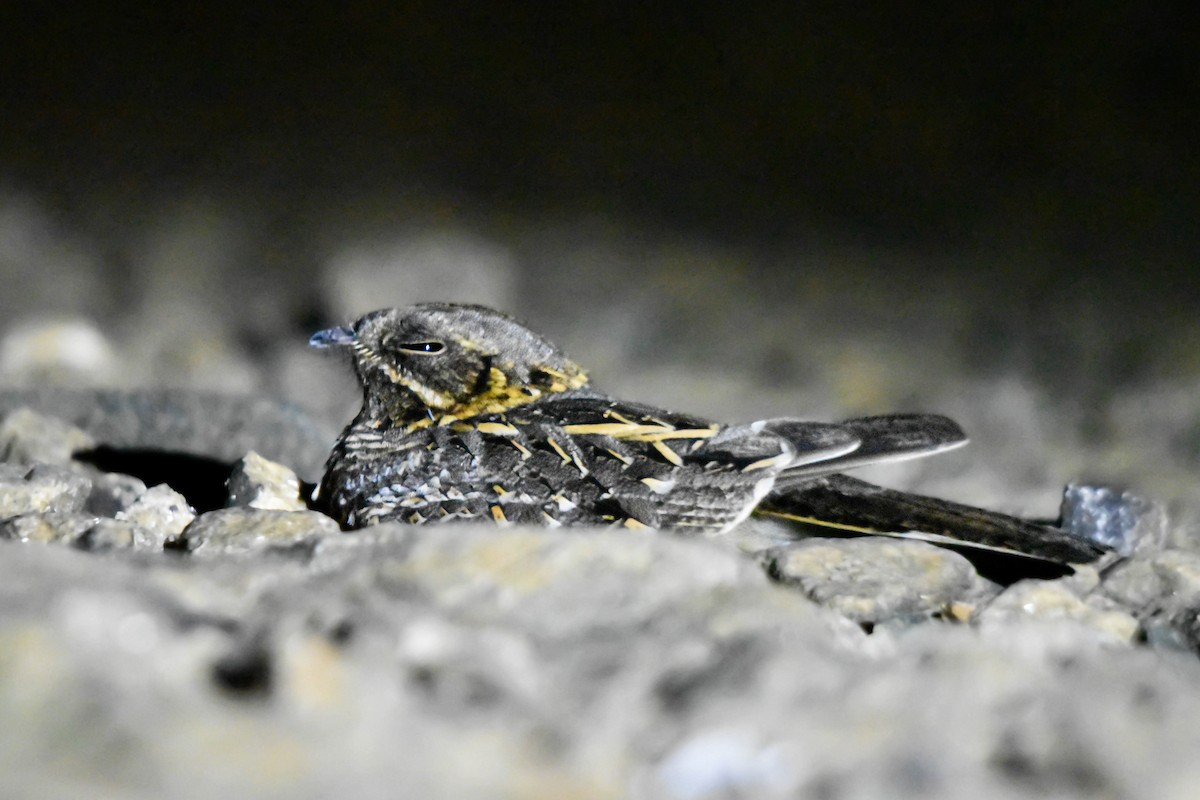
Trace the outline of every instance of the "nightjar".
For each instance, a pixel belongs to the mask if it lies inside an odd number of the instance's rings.
[[[967,443],[961,428],[943,416],[917,414],[878,416],[828,423],[783,418],[740,424],[725,424],[613,398],[592,387],[584,370],[554,345],[505,314],[480,306],[432,303],[368,313],[351,326],[319,331],[309,340],[312,346],[342,348],[349,354],[363,392],[363,406],[335,444],[318,491],[316,503],[348,530],[392,520],[418,524],[464,519],[557,526],[593,524],[681,529],[707,534],[726,533],[753,514],[859,532],[922,531],[1066,562],[1094,561],[1103,551],[1092,543],[1062,531],[993,512],[879,487],[839,474],[861,465],[940,452]]]

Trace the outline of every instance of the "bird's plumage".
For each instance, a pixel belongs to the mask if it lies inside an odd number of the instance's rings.
[[[730,425],[614,399],[590,387],[586,373],[555,346],[506,315],[480,306],[430,304],[372,312],[353,324],[314,334],[311,344],[349,350],[364,394],[363,407],[333,447],[319,491],[319,503],[347,529],[389,520],[423,523],[476,517],[497,522],[557,525],[604,524],[723,533],[755,513],[812,523],[824,519],[840,527],[925,529],[1034,551],[1043,532],[1053,543],[1052,556],[1067,561],[1090,560],[1100,553],[1095,546],[1066,534],[1001,515],[901,493],[872,493],[837,472],[866,464],[930,454],[965,444],[967,438],[954,422],[936,415],[896,415],[856,419],[834,424],[782,419]],[[847,480],[847,509],[837,503],[839,480]]]

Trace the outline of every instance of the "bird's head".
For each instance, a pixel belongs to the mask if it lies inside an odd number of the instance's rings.
[[[378,310],[365,315],[348,327],[341,326],[314,333],[309,342],[314,348],[344,347],[350,354],[364,394],[364,410],[371,420],[403,426],[420,425],[490,413],[499,413],[549,394],[582,387],[588,382],[585,372],[552,344],[508,316],[483,306],[444,304],[422,304],[407,308]]]

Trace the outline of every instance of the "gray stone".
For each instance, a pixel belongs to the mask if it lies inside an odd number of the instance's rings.
[[[92,551],[131,550],[161,550],[164,542],[161,536],[129,521],[106,518],[97,521],[77,538],[74,544],[82,549]]]
[[[300,497],[299,479],[293,471],[282,465],[264,458],[251,450],[234,468],[227,483],[228,497],[227,506],[240,506],[265,510],[304,511],[307,507]]]
[[[1166,550],[1151,557],[1130,559],[1116,565],[1108,572],[1102,586],[1104,594],[1141,615],[1150,614],[1175,598],[1187,600],[1200,596],[1200,554],[1181,550]]]
[[[38,465],[27,471],[25,476],[19,479],[12,478],[0,479],[0,518],[22,514],[57,512],[69,513],[82,510],[91,491],[91,481],[79,473],[66,468],[48,465]]]
[[[1165,545],[1168,535],[1168,518],[1165,508],[1161,504],[1129,492],[1122,492],[1111,487],[1070,484],[1065,488],[1060,514],[1063,528],[1079,536],[1108,546],[1126,555],[1138,550],[1160,550]]]
[[[90,528],[98,521],[95,517],[87,514],[70,511],[48,511],[43,513],[27,513],[9,517],[0,521],[0,539],[26,543],[57,544],[74,544]]]
[[[182,532],[181,541],[189,552],[206,554],[242,554],[271,549],[280,550],[312,544],[322,537],[341,532],[338,526],[330,517],[311,511],[272,511],[249,508],[227,508],[208,512],[199,516]]]
[[[68,421],[87,433],[96,444],[118,449],[149,450],[191,454],[232,464],[252,450],[295,469],[307,478],[318,478],[336,434],[296,406],[266,398],[172,389],[103,390],[73,390],[56,387],[0,390],[0,414],[26,406]]]
[[[18,464],[30,465],[36,463],[64,464],[70,461],[74,453],[94,446],[94,442],[88,434],[76,427],[58,418],[45,416],[26,407],[20,407],[9,412],[0,423],[0,460]]]
[[[1103,595],[1131,611],[1140,621],[1151,644],[1169,648],[1184,648],[1200,654],[1200,627],[1196,621],[1200,613],[1200,554],[1191,551],[1168,549],[1160,552],[1137,556],[1119,564],[1110,570],[1101,587]]]
[[[92,322],[77,318],[31,318],[11,328],[0,342],[0,378],[6,383],[94,384],[111,380],[115,372],[116,354],[105,336]]]
[[[543,797],[723,798],[728,797],[960,798],[1190,796],[1198,776],[1185,766],[1200,744],[1200,662],[1142,648],[1113,647],[1086,627],[1064,619],[1033,624],[1019,616],[982,626],[921,625],[866,634],[856,624],[767,579],[751,560],[715,543],[666,535],[449,526],[430,528],[390,526],[318,538],[310,559],[202,558],[111,552],[104,559],[69,549],[0,544],[0,747],[0,794],[87,797],[99,785],[118,796],[318,798],[339,795],[385,797],[402,785],[404,795],[460,798]],[[234,508],[200,516],[260,518],[285,514]],[[1087,592],[1085,579],[1059,589]]]
[[[130,508],[147,490],[145,483],[133,476],[123,474],[97,471],[92,478],[92,489],[85,503],[85,510],[96,515],[106,517],[114,517]]]
[[[115,515],[118,521],[127,521],[140,528],[150,532],[161,545],[181,533],[196,517],[194,510],[188,504],[186,498],[165,484],[159,484],[146,490],[131,504]]]
[[[1129,643],[1139,634],[1140,626],[1136,617],[1101,594],[1081,598],[1066,581],[1049,581],[1025,580],[1010,586],[990,602],[978,615],[979,622],[984,625],[1000,622],[1009,623],[1021,620],[1068,620],[1083,625],[1103,636],[1118,642]]]
[[[780,582],[795,586],[812,599],[861,623],[900,622],[937,617],[964,620],[972,614],[977,603],[995,591],[994,586],[980,578],[967,560],[958,554],[920,542],[867,537],[852,539],[811,539],[766,550],[762,557],[768,573]]]

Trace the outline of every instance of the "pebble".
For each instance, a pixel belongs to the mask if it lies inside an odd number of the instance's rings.
[[[119,473],[97,471],[92,478],[92,489],[85,504],[85,510],[98,516],[113,518],[130,508],[147,490],[145,483],[136,477]]]
[[[194,510],[188,504],[186,498],[165,484],[159,484],[148,489],[126,508],[116,514],[115,518],[120,521],[126,521],[144,530],[151,532],[160,546],[180,534],[196,517]]]
[[[300,484],[296,473],[284,465],[268,460],[252,450],[234,468],[227,483],[228,497],[227,506],[240,506],[265,510],[302,511],[307,508],[300,496]]]
[[[10,463],[31,465],[36,463],[65,464],[71,461],[73,453],[94,447],[94,440],[86,432],[60,419],[43,415],[27,407],[20,407],[9,412],[0,423],[0,459]]]
[[[81,549],[96,552],[119,550],[138,550],[161,551],[164,543],[163,537],[157,532],[149,530],[127,520],[120,520],[108,518],[102,518],[82,533],[73,543]]]
[[[112,378],[117,362],[116,353],[104,334],[90,321],[76,318],[28,320],[8,330],[0,341],[0,378],[12,383],[46,382],[53,383],[88,383],[103,382]]]
[[[939,617],[960,618],[964,610],[995,591],[994,586],[980,578],[967,560],[958,554],[922,542],[893,540],[876,537],[849,539],[810,539],[764,551],[763,558],[768,574],[784,584],[796,587],[811,599],[860,623],[901,622]]]
[[[28,543],[53,544],[73,544],[89,529],[97,523],[98,519],[90,515],[71,511],[48,511],[41,513],[27,513],[9,517],[0,521],[0,539]]]
[[[1029,620],[1068,620],[1079,623],[1116,642],[1128,643],[1133,641],[1140,631],[1139,619],[1104,596],[1090,596],[1086,599],[1080,598],[1062,581],[1047,581],[1027,580],[1013,584],[992,600],[975,618],[982,625]]]
[[[0,415],[25,407],[39,408],[40,413],[66,420],[88,434],[96,445],[114,449],[158,451],[207,458],[231,464],[252,450],[299,470],[305,477],[318,478],[336,434],[296,406],[263,397],[233,395],[169,388],[121,390],[36,387],[20,389],[0,389]]]
[[[1156,600],[1187,604],[1200,602],[1200,553],[1190,551],[1171,549],[1153,555],[1147,558],[1130,560],[1114,568],[1104,583],[1104,590],[1109,596],[1133,606],[1145,608],[1153,604]]]
[[[1123,492],[1110,487],[1070,484],[1065,488],[1061,508],[1062,527],[1078,536],[1098,542],[1126,555],[1138,550],[1161,550],[1165,544],[1168,534],[1168,518],[1165,508],[1160,504],[1130,492]]]
[[[56,512],[68,513],[81,511],[91,493],[92,482],[84,475],[66,468],[50,465],[36,465],[19,478],[14,477],[14,470],[7,470],[7,476],[0,476],[0,518],[23,514]]]
[[[219,554],[243,554],[263,551],[269,548],[278,549],[309,544],[325,536],[340,533],[340,527],[330,518],[318,512],[265,510],[238,507],[215,510],[196,517],[181,534],[181,542],[190,553]]]
[[[1106,576],[1101,588],[1103,595],[1127,609],[1139,619],[1151,644],[1172,649],[1185,649],[1200,654],[1200,627],[1196,621],[1200,613],[1200,554],[1188,550],[1168,549],[1140,558],[1136,557],[1114,566]]]

